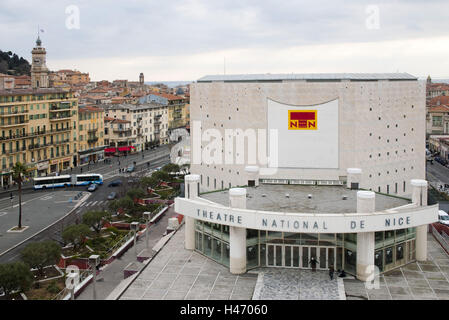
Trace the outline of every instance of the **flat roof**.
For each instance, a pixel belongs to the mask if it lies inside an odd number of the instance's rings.
[[[418,78],[407,73],[322,73],[300,74],[272,74],[269,73],[265,74],[246,74],[224,75],[207,75],[196,81],[199,82],[265,82],[263,81],[271,82],[294,81],[339,81],[343,80],[354,81],[367,81],[390,80],[410,80],[417,81]]]
[[[278,185],[260,184],[258,188],[251,187],[247,188],[247,209],[278,212],[307,213],[355,213],[357,210],[357,190],[350,190],[343,186],[317,186],[295,185]],[[375,210],[380,211],[408,204],[411,202],[405,199],[376,193]],[[202,194],[200,197],[225,206],[229,206],[229,190]],[[308,199],[308,194],[312,194],[312,198]],[[343,196],[347,196],[347,200],[342,200]],[[289,195],[288,199],[285,194]]]

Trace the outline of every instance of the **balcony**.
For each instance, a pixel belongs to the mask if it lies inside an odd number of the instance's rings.
[[[53,141],[52,143],[53,145],[57,145],[64,144],[70,142],[70,139],[65,139],[63,140],[57,141]]]
[[[29,120],[28,119],[24,119],[21,121],[19,121],[15,123],[4,123],[0,124],[0,127],[5,128],[10,128],[20,126],[26,126],[28,124]]]
[[[50,106],[50,112],[57,112],[70,110],[72,107],[70,103],[68,102],[61,102],[63,103],[55,104],[57,103],[52,103]]]
[[[21,147],[21,148],[10,150],[8,150],[4,152],[3,153],[7,155],[10,155],[18,153],[26,152],[26,147]]]
[[[54,114],[50,114],[49,120],[52,121],[57,121],[70,120],[72,116],[70,113],[58,113]]]
[[[98,128],[93,128],[95,129],[90,129],[89,128],[88,133],[96,133],[98,130]]]
[[[51,143],[47,143],[43,144],[30,144],[28,147],[29,150],[35,150],[45,148],[52,145]]]
[[[4,110],[3,109],[0,113],[0,116],[4,117],[15,116],[22,115],[26,115],[28,112],[28,110],[22,110],[24,111],[18,110],[14,110],[10,112],[4,112]]]
[[[98,141],[100,139],[97,137],[91,137],[86,141],[90,144],[90,143],[94,143]]]
[[[122,133],[131,132],[131,128],[114,128],[112,131],[115,133]]]

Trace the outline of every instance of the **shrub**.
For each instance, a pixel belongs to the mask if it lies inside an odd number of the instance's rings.
[[[54,279],[53,282],[52,280],[48,286],[47,286],[46,290],[50,293],[54,294],[58,294],[61,290],[60,289],[57,285],[57,283]]]

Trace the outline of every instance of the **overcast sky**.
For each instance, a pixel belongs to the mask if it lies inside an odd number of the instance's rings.
[[[449,0],[362,1],[322,1],[208,0],[168,0],[164,1],[142,0],[71,0],[0,0],[0,50],[15,52],[31,62],[31,50],[36,41],[38,25],[45,31],[40,36],[47,51],[47,65],[51,70],[72,68],[90,73],[92,80],[128,79],[137,81],[140,72],[144,72],[146,81],[171,80],[195,80],[207,74],[282,73],[361,72],[407,72],[421,78],[429,74],[434,78],[449,78]],[[79,29],[77,25],[77,9],[79,13]]]

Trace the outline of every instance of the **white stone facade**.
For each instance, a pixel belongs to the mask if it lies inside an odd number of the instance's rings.
[[[361,188],[368,189],[378,192],[401,195],[411,195],[410,179],[425,179],[425,83],[412,79],[390,80],[369,79],[356,81],[332,79],[328,81],[288,80],[259,82],[255,81],[199,81],[191,85],[191,111],[192,159],[193,159],[195,135],[195,121],[201,121],[202,134],[207,129],[218,129],[224,138],[226,129],[267,129],[268,99],[294,106],[311,106],[338,99],[338,148],[338,168],[279,168],[274,175],[266,176],[260,175],[260,179],[292,179],[335,180],[346,181],[347,168],[362,168]],[[205,191],[247,185],[248,179],[244,169],[246,165],[254,165],[246,162],[242,164],[198,164],[191,160],[191,172],[201,176],[201,191]],[[202,149],[206,148],[210,142],[202,141]],[[326,157],[326,150],[321,150],[322,157]],[[316,148],[320,148],[320,141],[316,141]]]

